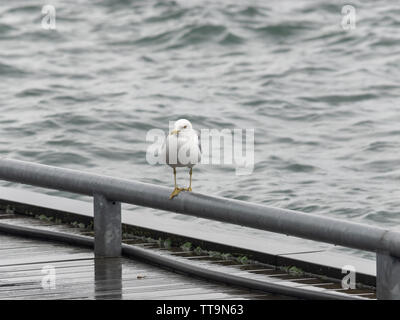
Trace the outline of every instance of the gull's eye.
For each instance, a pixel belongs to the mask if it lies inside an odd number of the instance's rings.
[[[187,128],[187,125],[186,125],[182,128]]]

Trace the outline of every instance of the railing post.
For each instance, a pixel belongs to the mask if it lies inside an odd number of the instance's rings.
[[[117,257],[121,256],[121,242],[122,238],[121,215],[121,203],[107,199],[103,195],[95,194],[94,196],[94,221],[95,243],[94,249],[95,257]]]
[[[377,298],[384,300],[400,300],[400,259],[396,257],[392,256],[386,252],[377,252],[376,257],[377,268],[376,281]]]
[[[95,273],[95,299],[122,299],[122,263],[121,258],[109,258],[107,259],[95,259],[94,267]],[[104,296],[104,291],[108,291],[110,293]]]

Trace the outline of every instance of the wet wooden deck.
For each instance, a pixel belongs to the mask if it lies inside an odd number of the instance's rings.
[[[111,259],[95,259],[92,250],[58,243],[24,238],[0,234],[0,299],[155,299],[265,299],[269,300],[282,299],[291,299],[288,297],[224,285],[179,274],[132,259],[125,258]],[[217,257],[176,247],[166,247],[153,241],[125,236],[124,243],[150,250],[154,253],[205,268],[249,278],[254,280],[272,282],[316,291],[344,293],[375,299],[375,290],[364,289],[342,290],[340,283],[305,274],[294,275],[271,266],[254,262],[242,264],[231,257]],[[91,236],[93,233],[82,227],[48,221],[12,213],[0,212],[0,222],[12,225]],[[44,272],[54,267],[56,288],[42,287]]]
[[[123,258],[117,259],[95,259],[92,250],[55,243],[33,240],[27,240],[19,237],[0,235],[0,299],[144,299],[282,299],[283,297],[231,287],[191,278],[171,272],[130,259]],[[42,278],[49,274],[50,267],[55,269],[55,288],[51,288],[52,281],[42,281],[50,278]]]

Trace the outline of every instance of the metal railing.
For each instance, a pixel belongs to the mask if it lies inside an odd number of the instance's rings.
[[[6,159],[1,159],[0,164],[0,179],[24,184],[70,192],[94,197],[94,204],[95,254],[99,256],[119,256],[121,252],[121,203],[125,203],[142,206],[240,225],[253,228],[358,249],[375,252],[377,256],[377,294],[379,299],[400,299],[400,233],[392,230],[310,214],[289,210],[274,208],[242,201],[188,192],[181,193],[172,200],[169,200],[170,188],[90,173],[21,161]]]

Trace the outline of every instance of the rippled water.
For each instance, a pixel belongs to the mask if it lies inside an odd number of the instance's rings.
[[[341,7],[348,2],[306,1],[183,1],[142,0],[52,1],[57,11],[57,31],[41,29],[43,1],[0,1],[0,150],[1,156],[108,174],[173,187],[172,171],[168,167],[147,165],[145,158],[147,130],[154,128],[168,129],[168,121],[183,118],[190,119],[196,128],[255,128],[255,170],[251,176],[236,176],[233,169],[220,166],[203,166],[195,169],[193,186],[195,191],[378,225],[395,227],[400,221],[399,93],[400,83],[400,8],[398,0],[376,1],[353,1],[357,16],[356,30],[344,31],[341,26]],[[182,185],[188,180],[187,172],[180,171],[179,178]],[[144,213],[152,210],[139,208]]]

